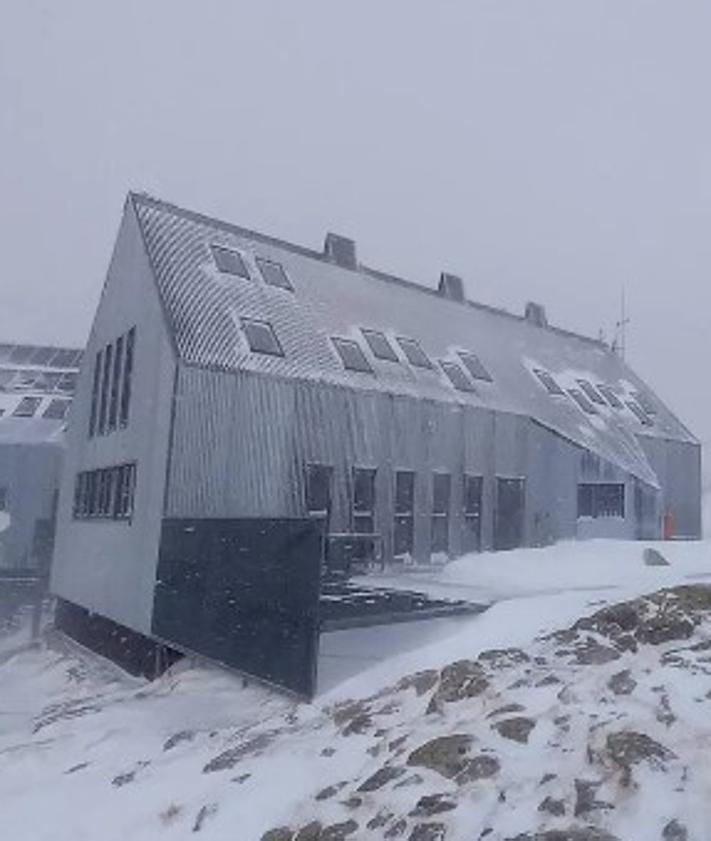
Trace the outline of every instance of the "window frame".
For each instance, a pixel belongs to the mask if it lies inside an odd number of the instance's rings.
[[[374,357],[379,360],[400,364],[401,360],[386,334],[382,331],[369,328],[360,328],[360,331],[366,343]]]
[[[15,407],[12,412],[12,417],[23,418],[31,418],[35,417],[42,403],[43,398],[34,396],[23,396]],[[32,406],[31,410],[26,407]]]
[[[476,388],[460,365],[450,360],[440,359],[438,362],[448,381],[454,389],[463,393],[477,394]]]
[[[461,360],[469,374],[473,379],[488,382],[493,382],[493,377],[481,361],[478,355],[469,350],[461,350],[456,353]]]
[[[558,382],[552,374],[548,370],[540,368],[533,368],[532,373],[550,396],[559,397],[567,397],[566,391]]]
[[[133,388],[132,380],[135,363],[137,329],[135,325],[125,333],[124,356],[122,370],[121,393],[119,408],[119,428],[124,429],[128,426],[130,419],[131,400]]]
[[[211,256],[214,264],[219,273],[251,281],[252,279],[244,254],[239,250],[231,246],[227,246],[219,243],[211,243],[210,248]],[[242,270],[235,271],[231,268],[227,267],[227,263],[220,261],[219,255],[229,255],[228,260],[235,260],[238,268]]]
[[[434,364],[417,340],[411,337],[397,336],[396,341],[409,364],[414,367],[420,368],[424,370],[434,370]]]
[[[622,520],[626,519],[626,489],[624,483],[604,482],[579,482],[577,486],[577,520],[598,519],[617,519]],[[611,501],[612,490],[617,498]],[[612,510],[617,508],[617,513]]]
[[[368,358],[357,340],[350,338],[335,336],[331,336],[331,342],[342,364],[344,369],[350,372],[374,375],[375,371]],[[346,350],[350,350],[354,351],[359,355],[360,365],[356,366],[352,365],[344,354]]]
[[[432,554],[440,553],[449,554],[450,546],[450,526],[452,495],[452,474],[445,471],[433,471],[432,476],[432,497],[430,543],[430,550]],[[443,480],[442,488],[438,488],[438,480]],[[444,499],[437,499],[445,489]]]
[[[277,334],[272,324],[267,320],[248,317],[242,317],[240,321],[247,345],[251,353],[276,357],[284,357],[285,354]],[[262,348],[255,347],[252,343],[252,339],[256,337],[254,333],[250,334],[250,328],[262,329],[266,328],[268,334],[271,340],[274,344],[274,349],[267,350]]]
[[[393,556],[397,557],[408,554],[412,557],[414,550],[414,537],[415,503],[417,488],[417,473],[413,470],[402,469],[395,471],[394,480],[393,532]],[[406,476],[411,479],[411,489],[408,494],[411,498],[407,506],[401,505],[399,490],[400,478]],[[404,535],[406,539],[406,546],[401,549],[399,538]]]
[[[587,415],[599,415],[599,412],[593,403],[587,397],[581,389],[572,388],[568,389],[568,393],[580,410]]]
[[[589,400],[594,404],[605,406],[608,404],[605,399],[589,380],[578,378],[576,381],[582,391]]]
[[[293,292],[294,287],[289,276],[284,268],[283,264],[275,260],[259,256],[254,257],[261,277],[265,284],[275,288]],[[280,283],[272,282],[268,277],[269,271],[275,267],[285,282]],[[264,267],[268,267],[266,271]]]
[[[377,468],[363,467],[357,466],[352,468],[351,477],[352,485],[351,530],[353,534],[375,534],[375,517],[377,493]],[[367,479],[369,491],[367,495],[371,498],[365,500],[365,505],[361,503],[359,508],[359,476]],[[364,521],[370,528],[361,528]]]

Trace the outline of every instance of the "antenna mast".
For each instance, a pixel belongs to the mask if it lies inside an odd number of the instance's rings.
[[[621,291],[621,297],[620,318],[616,323],[616,334],[615,347],[620,357],[624,362],[626,354],[626,327],[630,320],[627,316],[626,309],[625,288],[623,284]]]

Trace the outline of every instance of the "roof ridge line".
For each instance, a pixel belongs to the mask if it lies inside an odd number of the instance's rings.
[[[219,218],[183,207],[141,191],[129,191],[129,197],[132,201],[163,209],[201,224],[213,225],[232,233],[280,247],[306,257],[334,265],[323,252],[235,224]],[[380,281],[393,283],[416,291],[434,296],[439,300],[448,300],[439,294],[437,288],[424,285],[391,273],[369,267],[365,264],[359,263],[355,267],[337,266],[341,269],[370,277]],[[466,298],[462,303],[473,308],[520,322],[526,322],[525,316],[513,313],[503,308]],[[559,335],[577,339],[609,351],[609,346],[602,340],[553,325],[547,325],[544,329]]]

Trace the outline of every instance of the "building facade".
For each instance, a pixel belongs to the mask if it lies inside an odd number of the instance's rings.
[[[65,432],[82,352],[76,349],[18,344],[0,343],[0,570],[26,570],[41,567],[48,568],[52,547],[57,500],[64,453]]]
[[[466,300],[460,278],[443,273],[437,288],[425,288],[362,266],[352,240],[329,234],[323,253],[302,248],[140,195],[129,195],[77,386],[60,501],[52,586],[59,598],[148,636],[155,634],[155,592],[165,522],[315,519],[327,535],[375,535],[385,563],[425,564],[473,551],[543,545],[557,540],[596,537],[644,538],[700,536],[700,443],[638,376],[606,344],[548,325],[543,307],[530,303],[521,317]]]

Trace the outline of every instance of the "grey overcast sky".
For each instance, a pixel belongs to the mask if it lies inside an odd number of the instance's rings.
[[[528,299],[542,301],[554,323],[596,336],[601,327],[609,338],[618,313],[621,287],[625,285],[630,315],[628,359],[703,440],[711,436],[711,399],[703,368],[711,338],[711,114],[709,107],[711,4],[706,0],[297,0],[120,0],[2,0],[0,18],[0,336],[7,339],[81,344],[88,334],[127,189],[136,189],[306,245],[319,247],[328,228],[354,237],[365,263],[432,286],[443,268],[464,275],[470,297],[520,312]]]

